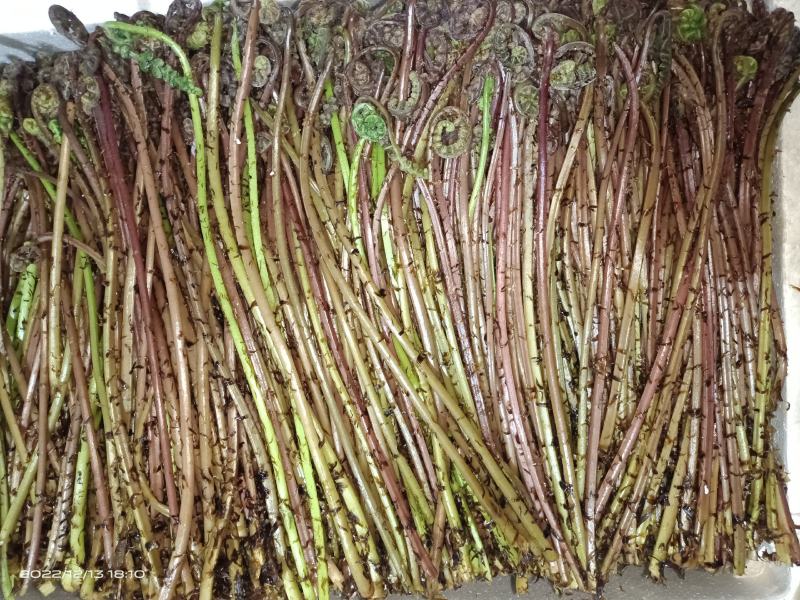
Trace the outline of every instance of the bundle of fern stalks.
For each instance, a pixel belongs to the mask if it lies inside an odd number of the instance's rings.
[[[800,37],[791,13],[748,2],[390,0],[377,4],[305,0],[292,10],[268,0],[232,0],[203,7],[199,0],[175,0],[167,14],[120,15],[91,32],[66,8],[51,6],[50,20],[78,49],[5,64],[0,79],[0,422],[0,587],[4,597],[61,587],[84,598],[328,598],[333,593],[372,599],[399,592],[433,596],[466,583],[511,573],[520,592],[531,578],[598,594],[617,570],[633,564],[657,581],[665,568],[742,571],[753,556],[797,565],[800,555],[773,423],[786,373],[786,342],[773,279],[773,166],[782,119],[800,90]]]

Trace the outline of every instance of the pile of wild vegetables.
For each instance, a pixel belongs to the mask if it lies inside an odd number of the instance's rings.
[[[33,585],[48,593],[58,584],[87,598],[327,598],[333,589],[374,599],[393,591],[427,594],[511,572],[521,590],[529,577],[545,578],[558,588],[597,590],[623,565],[641,565],[657,580],[665,567],[742,570],[751,553],[787,563],[800,563],[800,555],[771,424],[786,372],[786,344],[773,283],[772,184],[779,123],[799,91],[800,37],[789,12],[735,2],[391,0],[371,8],[357,2],[303,0],[295,10],[250,0],[201,7],[199,0],[176,0],[165,17],[143,12],[104,24],[91,34],[66,8],[51,7],[53,25],[80,49],[4,66],[0,83],[0,303],[3,316],[0,361],[0,587],[6,598]]]

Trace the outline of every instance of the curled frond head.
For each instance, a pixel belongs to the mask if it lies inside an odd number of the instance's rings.
[[[69,52],[60,53],[54,56],[51,67],[49,81],[55,85],[64,99],[70,98],[73,92],[75,75],[77,71],[78,55],[83,54],[83,50],[79,53]]]
[[[204,20],[199,20],[194,26],[191,32],[186,39],[186,45],[191,50],[198,50],[205,47],[208,43],[210,38],[210,28],[208,22]]]
[[[500,24],[511,23],[515,22],[515,12],[513,3],[509,0],[497,0],[495,12],[495,23]]]
[[[444,27],[437,27],[429,31],[425,37],[424,56],[427,70],[432,73],[442,73],[448,69],[457,59],[463,48],[462,42],[454,39],[447,31]]]
[[[595,80],[596,76],[596,70],[594,64],[594,46],[587,42],[575,41],[563,44],[555,51],[554,56],[556,63],[551,73],[550,81],[552,88],[563,91],[581,89]]]
[[[702,40],[705,35],[707,27],[707,19],[706,14],[702,7],[697,4],[691,3],[685,7],[678,13],[675,31],[679,40],[685,43],[693,43]]]
[[[566,59],[561,61],[553,67],[550,76],[550,84],[552,88],[559,90],[568,90],[574,87],[577,79],[576,74],[576,62],[570,59]]]
[[[267,56],[259,55],[254,58],[253,64],[252,79],[252,88],[258,89],[262,88],[268,83],[272,70],[272,66]]]
[[[352,110],[351,120],[354,130],[359,137],[375,143],[385,143],[388,138],[388,124],[384,118],[372,103],[364,101],[359,101]]]
[[[450,6],[450,17],[444,26],[452,37],[459,40],[467,40],[475,37],[484,26],[489,15],[489,3],[482,0],[454,0]]]
[[[79,99],[83,112],[88,115],[92,115],[95,108],[98,106],[100,98],[100,90],[96,77],[84,75],[78,79],[78,91],[77,95]]]
[[[32,117],[25,117],[22,121],[22,128],[24,132],[36,138],[41,139],[43,135],[40,127],[36,119]]]
[[[737,78],[736,84],[737,88],[748,83],[754,79],[758,70],[758,62],[754,57],[747,55],[738,55],[733,58],[733,63]]]
[[[539,90],[532,81],[528,80],[516,85],[513,91],[513,99],[516,110],[521,114],[532,119],[538,115],[539,107]]]
[[[253,75],[251,84],[254,89],[260,89],[267,85],[271,80],[275,80],[280,73],[283,60],[283,53],[273,40],[270,35],[259,35],[256,41],[256,56],[253,62]]]
[[[262,0],[259,7],[259,20],[262,25],[271,25],[275,23],[280,19],[281,13],[280,7],[275,0]]]
[[[476,56],[477,61],[490,62],[497,59],[515,80],[534,70],[536,54],[532,38],[523,28],[512,23],[500,23],[494,26],[482,44]]]
[[[430,29],[441,25],[449,20],[451,15],[451,8],[446,0],[429,0],[426,2],[418,3],[416,9],[416,19],[420,26]]]
[[[56,88],[51,84],[41,84],[34,89],[31,98],[31,107],[34,115],[42,119],[42,121],[46,122],[56,117],[61,100],[60,96]]]
[[[431,146],[435,153],[444,159],[455,158],[468,151],[472,132],[467,116],[459,109],[453,106],[448,106],[439,111],[434,119],[434,124],[431,131]]]
[[[405,39],[405,19],[400,15],[377,20],[369,24],[364,32],[362,43],[364,47],[373,46],[384,46],[395,49],[399,49],[403,47]]]
[[[397,68],[399,61],[397,52],[393,49],[386,46],[370,46],[360,51],[345,67],[345,76],[356,95],[367,95],[374,94],[381,80],[392,75]]]

